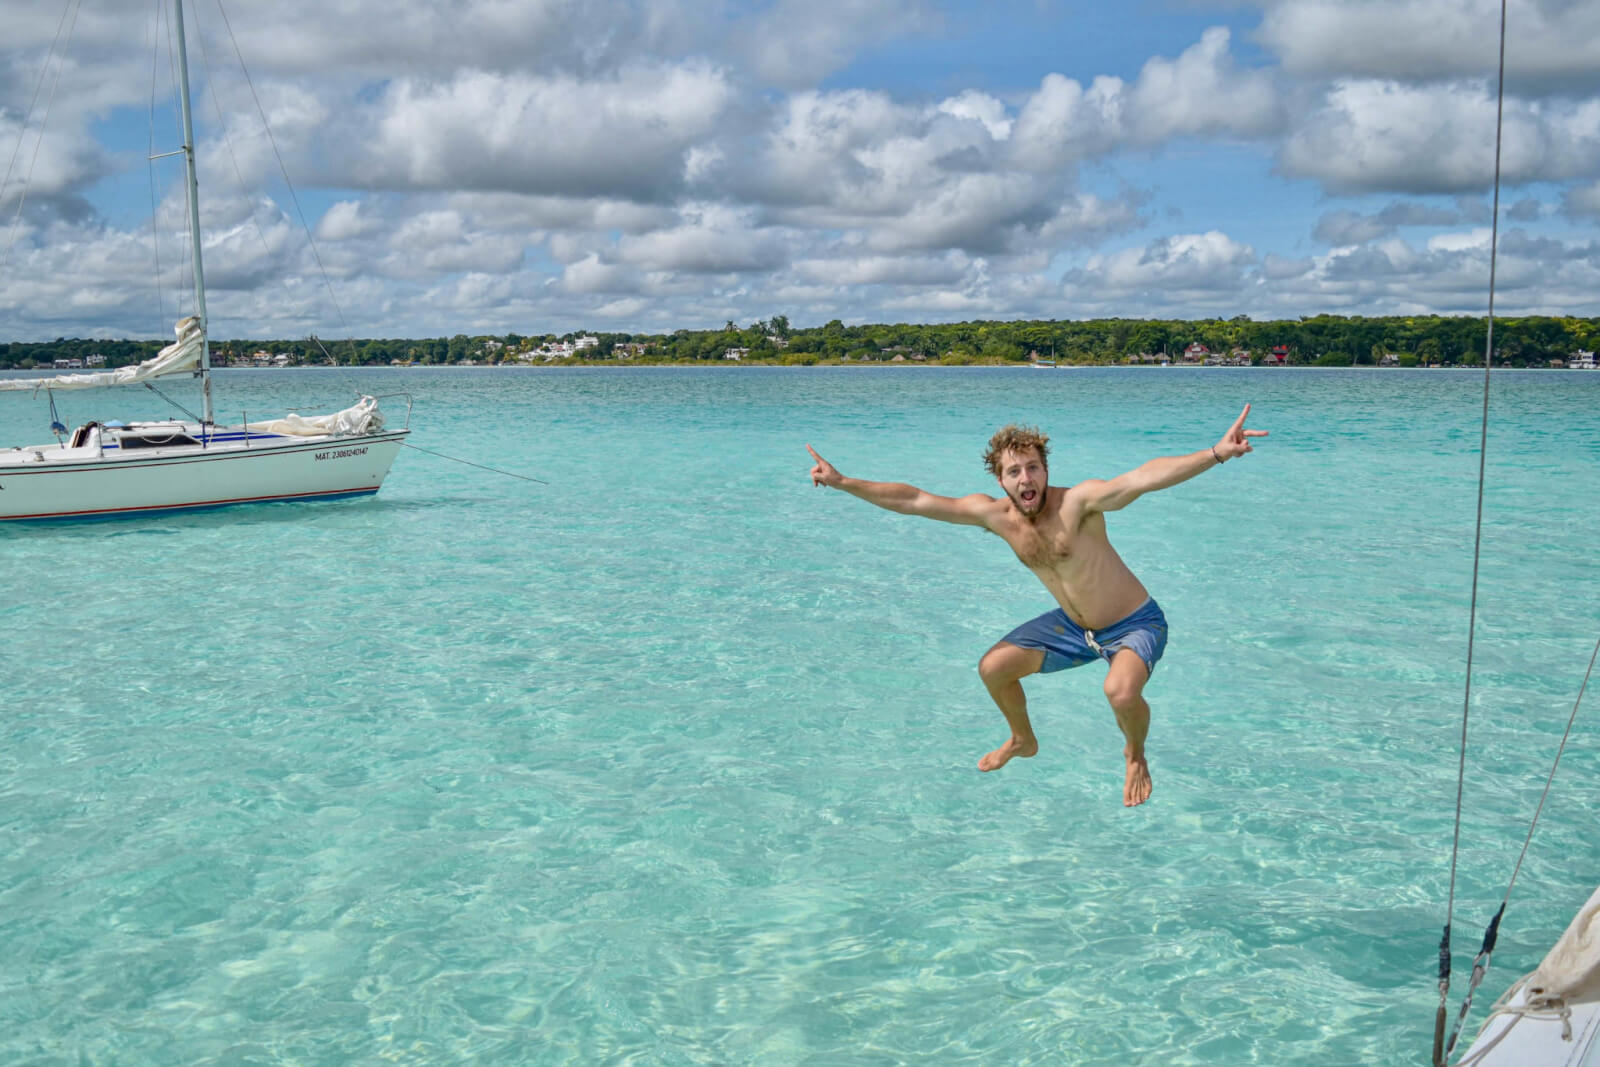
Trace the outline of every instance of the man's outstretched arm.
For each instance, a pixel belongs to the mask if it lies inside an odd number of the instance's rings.
[[[1125,507],[1142,495],[1180,484],[1215,466],[1253,450],[1249,438],[1268,436],[1268,431],[1243,428],[1251,406],[1247,403],[1240,415],[1214,446],[1188,455],[1157,458],[1108,481],[1084,481],[1073,489],[1084,494],[1085,509],[1089,511],[1114,511]]]
[[[995,499],[979,493],[960,498],[944,497],[929,493],[909,484],[868,481],[844,476],[808,444],[806,448],[816,462],[810,473],[814,486],[823,486],[839,489],[882,508],[903,514],[914,515],[951,523],[986,527],[988,516],[996,504]]]

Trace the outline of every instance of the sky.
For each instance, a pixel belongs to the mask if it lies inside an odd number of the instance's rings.
[[[1041,0],[228,0],[186,4],[210,330],[217,338],[382,337],[675,331],[787,318],[792,326],[997,319],[1180,318],[1484,313],[1488,303],[1500,4],[1474,0],[1139,0],[1119,4]],[[0,341],[163,336],[192,308],[181,163],[166,154],[181,146],[166,0],[6,0],[0,86]],[[1495,305],[1498,314],[1600,315],[1600,5],[1589,0],[1510,0]]]

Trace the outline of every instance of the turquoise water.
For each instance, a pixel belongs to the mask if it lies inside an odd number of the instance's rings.
[[[1471,565],[1481,378],[1471,372],[644,368],[633,370],[239,371],[217,375],[221,413],[334,410],[360,391],[413,393],[415,444],[549,482],[516,481],[405,449],[377,498],[0,531],[5,710],[0,711],[0,1062],[11,1064],[901,1064],[1422,1063],[1432,1040],[1436,946],[1446,904]],[[1595,525],[1600,443],[1600,376],[1533,372],[1496,375],[1457,916],[1457,990],[1510,872],[1600,627]],[[846,472],[958,494],[992,489],[979,461],[987,435],[1007,420],[1035,422],[1052,434],[1058,484],[1213,443],[1247,400],[1271,437],[1249,456],[1111,516],[1112,539],[1168,612],[1172,642],[1151,684],[1153,801],[1123,809],[1120,740],[1093,667],[1028,683],[1041,755],[983,776],[973,763],[1006,735],[974,669],[987,646],[1049,601],[998,538],[897,515],[809,485],[806,441]],[[1589,696],[1508,913],[1481,1005],[1537,960],[1599,880],[1597,713]],[[153,396],[62,395],[64,421],[166,413]],[[47,440],[43,401],[0,393],[0,445]]]

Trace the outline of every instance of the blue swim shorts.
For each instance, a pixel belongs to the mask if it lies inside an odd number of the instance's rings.
[[[1168,636],[1167,622],[1159,605],[1152,599],[1148,599],[1128,617],[1097,631],[1086,631],[1073,621],[1062,609],[1058,608],[1021,625],[1003,638],[1004,642],[1030,649],[1042,649],[1045,654],[1041,670],[1045,673],[1078,667],[1100,658],[1109,662],[1117,651],[1127,647],[1137,652],[1150,674],[1163,654]]]

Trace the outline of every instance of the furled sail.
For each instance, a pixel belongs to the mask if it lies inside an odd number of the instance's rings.
[[[77,389],[135,384],[160,377],[192,370],[200,365],[205,343],[205,334],[198,318],[191,316],[180,320],[175,327],[177,340],[163,349],[153,358],[136,365],[98,373],[62,375],[46,378],[0,380],[0,390]]]
[[[1600,889],[1597,889],[1573,920],[1561,938],[1526,982],[1530,1004],[1539,1007],[1557,1007],[1563,1003],[1569,1004],[1600,1000]]]
[[[345,436],[375,433],[382,429],[383,419],[377,408],[377,399],[364,395],[357,404],[342,411],[326,415],[308,417],[292,413],[281,418],[267,421],[247,423],[248,429],[290,436],[313,436],[332,435]]]

